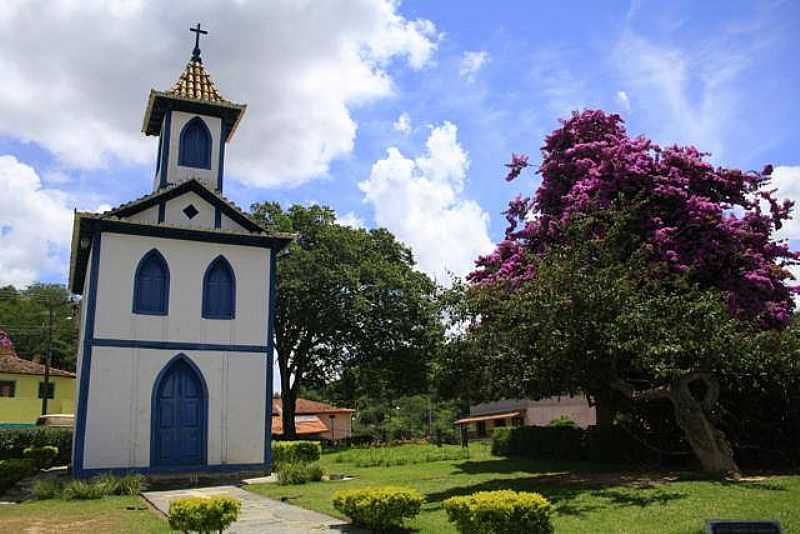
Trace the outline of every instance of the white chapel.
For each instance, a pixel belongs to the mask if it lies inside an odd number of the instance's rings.
[[[291,236],[268,232],[223,196],[225,147],[232,139],[247,107],[223,98],[203,65],[199,44],[201,29],[198,23],[193,55],[173,87],[167,91],[150,90],[141,131],[159,139],[152,193],[103,213],[75,213],[69,283],[72,291],[83,296],[78,361],[77,406],[72,465],[75,475],[83,477],[102,472],[142,472],[269,471],[271,462],[272,332],[274,313],[276,254],[291,241]]]

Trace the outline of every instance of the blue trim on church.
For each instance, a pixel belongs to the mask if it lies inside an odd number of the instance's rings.
[[[76,419],[76,427],[73,447],[72,464],[74,475],[82,478],[83,472],[85,439],[91,364],[97,297],[97,290],[99,274],[102,234],[99,232],[94,235],[91,246],[92,254],[89,276],[89,292],[86,305],[86,319],[83,337],[83,352],[81,361],[80,378]]]
[[[264,464],[267,468],[268,472],[271,472],[272,464],[272,452],[271,448],[272,434],[271,430],[272,416],[273,379],[274,367],[274,326],[276,303],[277,277],[277,249],[271,248],[269,253],[270,257],[269,264],[269,279],[268,283],[269,293],[267,316],[268,323],[267,328],[266,374],[266,411]]]
[[[224,164],[225,146],[227,131],[229,128],[224,121],[221,121],[220,128],[220,136],[219,153],[217,175],[217,192],[222,193],[223,191]]]
[[[122,476],[129,474],[140,474],[147,475],[152,474],[175,473],[185,473],[189,474],[198,473],[252,472],[265,472],[269,473],[269,466],[261,463],[253,463],[249,464],[216,464],[200,466],[169,466],[147,467],[103,468],[94,468],[82,470],[81,478],[85,478],[108,473],[115,475]]]
[[[161,155],[159,187],[160,188],[166,187],[168,184],[167,180],[168,174],[168,168],[171,134],[171,122],[172,112],[168,110],[165,114],[162,135],[163,143]]]
[[[94,338],[92,342],[93,346],[119,348],[132,348],[162,350],[191,351],[208,351],[227,352],[250,353],[267,353],[268,346],[256,345],[230,344],[200,343],[151,340],[139,340],[112,338]]]

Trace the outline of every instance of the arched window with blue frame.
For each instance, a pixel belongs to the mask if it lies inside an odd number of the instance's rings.
[[[152,249],[140,260],[135,272],[133,298],[133,313],[149,315],[168,315],[170,275],[166,260],[158,250]]]
[[[180,141],[178,165],[197,168],[211,169],[212,136],[204,120],[199,117],[194,117],[183,126],[180,135]]]
[[[235,319],[236,282],[233,269],[224,256],[220,255],[211,262],[205,273],[203,281],[202,317],[208,319]]]

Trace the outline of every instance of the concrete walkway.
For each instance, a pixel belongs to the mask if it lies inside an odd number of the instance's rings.
[[[313,533],[334,533],[365,534],[363,530],[353,527],[343,520],[267,498],[231,485],[179,490],[144,492],[143,497],[158,510],[166,515],[171,501],[178,498],[193,496],[217,496],[222,495],[234,497],[242,501],[242,507],[239,519],[227,532],[237,534],[273,533],[288,534]]]

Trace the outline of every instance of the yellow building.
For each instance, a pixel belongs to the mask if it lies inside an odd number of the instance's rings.
[[[44,365],[18,357],[4,332],[0,331],[0,426],[4,423],[26,423],[33,424],[41,413],[44,390]],[[49,380],[48,414],[74,414],[75,374],[67,371],[51,368]]]

